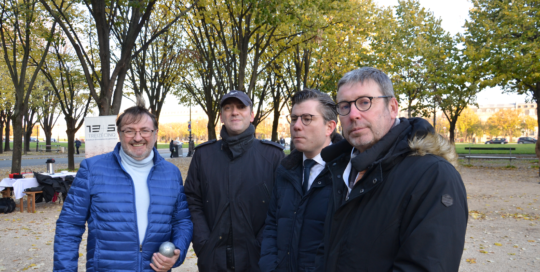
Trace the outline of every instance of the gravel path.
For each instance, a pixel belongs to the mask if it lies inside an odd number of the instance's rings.
[[[470,214],[465,247],[459,271],[540,271],[540,187],[536,163],[524,162],[513,168],[495,167],[479,164],[473,167],[461,167],[460,171],[467,188]],[[35,214],[15,212],[10,214],[0,214],[0,240],[2,244],[0,251],[0,271],[51,271],[53,260],[53,244],[56,221],[62,205],[53,203],[37,203]],[[197,259],[191,247],[183,266],[172,270],[175,272],[186,271],[197,271],[196,265]],[[190,160],[189,158],[179,158],[169,160],[179,167],[185,178]],[[79,271],[85,271],[86,239],[80,245]],[[5,175],[10,169],[0,169],[0,175]],[[56,165],[56,169],[67,168],[67,165]],[[44,171],[43,167],[34,171]]]

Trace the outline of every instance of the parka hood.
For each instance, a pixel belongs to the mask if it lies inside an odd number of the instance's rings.
[[[354,168],[360,172],[376,164],[382,164],[388,166],[393,165],[399,157],[412,156],[423,156],[427,154],[431,154],[439,156],[450,162],[455,168],[457,165],[457,155],[454,147],[450,142],[434,132],[433,128],[429,122],[421,118],[400,118],[400,123],[392,129],[372,147],[353,158],[351,162]],[[342,155],[350,155],[353,147],[345,140],[324,149],[321,153],[322,158],[327,162],[332,161]]]

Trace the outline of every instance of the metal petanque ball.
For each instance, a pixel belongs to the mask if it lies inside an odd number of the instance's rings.
[[[163,242],[160,247],[159,249],[159,253],[160,253],[164,256],[169,258],[174,256],[174,251],[176,248],[174,244],[170,242]],[[154,265],[156,265],[155,262]]]

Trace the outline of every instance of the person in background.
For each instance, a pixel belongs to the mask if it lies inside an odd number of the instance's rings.
[[[79,151],[80,146],[82,145],[80,140],[77,138],[76,137],[75,144],[77,154],[80,154]]]
[[[87,224],[88,229],[86,266],[87,272],[110,271],[153,271],[164,272],[181,265],[185,258],[191,241],[193,228],[179,169],[161,157],[154,147],[157,139],[158,128],[156,118],[143,106],[135,106],[125,110],[117,119],[116,124],[120,141],[112,152],[83,160],[57,221],[54,245],[54,264],[53,271],[78,271],[79,246]],[[174,256],[169,258],[158,253],[160,245],[167,240],[175,245]]]
[[[169,149],[171,153],[170,156],[171,159],[173,157],[174,147],[174,140],[171,140],[169,145]]]
[[[200,272],[224,271],[255,272],[259,271],[260,245],[273,184],[275,171],[284,154],[282,146],[274,142],[255,139],[255,128],[251,123],[254,118],[251,99],[242,91],[231,91],[220,100],[222,129],[220,133],[222,140],[212,140],[197,146],[189,168],[185,188],[194,226],[193,247],[198,258],[197,265]]]
[[[297,147],[289,155],[283,159],[276,171],[275,182],[263,236],[260,264],[261,271],[313,271],[317,264],[321,263],[316,254],[318,250],[323,250],[324,221],[326,217],[329,199],[332,191],[332,176],[320,155],[321,149],[344,139],[336,132],[337,116],[334,103],[330,96],[319,91],[306,89],[295,94],[292,98],[292,105],[290,129],[291,137]]]

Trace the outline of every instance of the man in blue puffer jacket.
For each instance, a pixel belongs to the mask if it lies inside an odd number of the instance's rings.
[[[113,152],[93,157],[83,161],[68,195],[57,223],[54,247],[54,271],[78,271],[79,246],[86,222],[88,225],[87,252],[87,272],[108,271],[167,271],[183,263],[192,238],[193,228],[179,169],[162,158],[154,147],[157,139],[157,119],[143,106],[135,106],[128,109],[117,118],[116,124],[120,140]],[[173,257],[169,258],[157,253],[161,244],[166,241],[172,242],[176,248]]]

